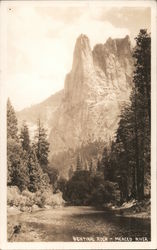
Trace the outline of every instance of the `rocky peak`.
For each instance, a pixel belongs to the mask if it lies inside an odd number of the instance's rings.
[[[81,72],[79,72],[85,74],[87,70],[88,72],[89,65],[93,64],[92,63],[92,50],[91,50],[89,38],[85,35],[81,34],[77,39],[76,42],[73,57],[72,73],[75,74],[78,69],[79,66]]]
[[[129,36],[119,39],[114,39],[110,38],[103,44],[97,44],[94,48],[92,52],[89,39],[86,35],[81,34],[77,39],[74,51],[72,68],[71,72],[67,75],[65,79],[64,92],[64,100],[68,101],[71,106],[84,101],[93,92],[95,88],[100,88],[98,89],[106,88],[110,89],[114,88],[125,91],[127,87],[130,88],[131,82],[133,61],[132,57],[132,53],[130,40]]]
[[[76,41],[74,53],[76,56],[77,51],[79,53],[87,53],[85,52],[91,51],[90,43],[89,39],[86,35],[82,34],[77,38],[77,39]]]
[[[131,56],[132,52],[131,44],[129,36],[128,35],[124,38],[116,39],[112,39],[111,37],[107,39],[106,43],[102,44],[98,44],[94,47],[93,51],[93,55],[94,57],[97,53],[101,53],[103,55],[108,56],[108,54],[112,54],[120,56]]]
[[[96,70],[97,68],[101,68],[105,74],[106,78],[107,78],[107,82],[111,82],[111,84],[117,88],[123,88],[125,91],[126,87],[129,87],[127,83],[131,84],[132,70],[133,64],[132,51],[131,44],[129,36],[125,36],[127,37],[119,39],[114,39],[110,38],[103,44],[98,44],[94,47],[93,52],[93,59]],[[128,78],[127,80],[125,79]]]
[[[84,94],[88,92],[86,88],[88,88],[87,83],[89,83],[89,80],[94,72],[93,57],[89,39],[86,35],[81,34],[78,38],[77,38],[73,55],[73,60],[72,69],[65,79],[64,89],[65,97],[66,100],[70,101],[71,104],[80,102],[81,97],[83,101],[84,95]]]

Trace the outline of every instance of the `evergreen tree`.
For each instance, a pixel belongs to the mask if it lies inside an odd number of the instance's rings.
[[[94,172],[93,160],[91,159],[89,167],[89,172],[92,173]]]
[[[80,153],[77,157],[76,171],[81,171],[82,170],[81,161]]]
[[[7,164],[8,168],[7,175],[7,184],[10,185],[18,186],[19,189],[22,190],[26,188],[28,184],[29,180],[27,165],[27,157],[25,153],[23,151],[21,146],[19,142],[18,135],[17,120],[16,115],[14,109],[11,104],[10,100],[8,100],[7,103]]]
[[[147,33],[147,30],[143,29],[141,29],[137,37],[135,38],[136,42],[136,48],[134,52],[133,56],[135,59],[135,64],[134,79],[135,87],[137,90],[141,95],[143,99],[143,104],[142,102],[144,112],[147,112],[149,122],[149,126],[150,128],[151,116],[151,39],[150,34]]]
[[[100,166],[101,171],[104,173],[104,178],[107,179],[108,177],[108,172],[109,162],[108,155],[109,155],[107,146],[105,146],[103,152],[101,161]]]
[[[36,133],[35,140],[36,155],[40,165],[42,166],[43,170],[46,170],[46,168],[48,165],[48,160],[49,148],[49,144],[47,138],[47,134],[45,129],[42,125],[40,121],[40,118],[38,121],[38,125]]]
[[[136,89],[134,88],[132,93],[131,100],[131,107],[125,107],[122,112],[117,133],[116,143],[117,151],[118,172],[119,180],[119,187],[120,185],[122,199],[126,199],[129,195],[130,196],[139,200],[144,198],[140,196],[141,184],[141,168],[144,168],[141,164],[141,158],[142,148],[141,141],[143,136],[142,132],[144,123],[142,127],[141,119],[139,111],[140,109],[138,104],[139,100],[137,100],[137,96],[135,94]]]
[[[26,189],[27,188],[29,184],[29,180],[28,163],[28,156],[23,151],[20,145],[19,144],[13,149],[16,149],[16,153],[14,150],[13,154],[14,160],[13,160],[11,165],[12,171],[12,178],[11,185],[13,186],[17,186],[21,191]]]
[[[18,134],[17,120],[14,108],[13,107],[11,104],[10,99],[8,99],[7,102],[7,139],[10,139],[18,141],[18,137],[17,132]]]
[[[57,184],[59,176],[59,172],[58,168],[56,168],[52,166],[49,165],[46,169],[46,171],[49,177],[51,185],[52,185],[54,190],[56,190],[57,186]]]
[[[127,195],[133,197],[139,200],[143,200],[144,196],[144,187],[146,179],[146,173],[150,173],[150,36],[145,30],[141,30],[139,34],[136,39],[137,45],[134,51],[133,55],[135,59],[135,69],[133,79],[134,85],[131,96],[131,105],[123,109],[117,132],[116,140],[117,156],[118,168],[119,184],[121,191],[122,199],[126,199]],[[148,174],[147,177],[148,180]]]
[[[18,137],[17,133],[18,131],[17,124],[17,120],[14,109],[11,104],[10,100],[8,98],[7,105],[7,164],[8,168],[7,175],[7,181],[8,185],[12,185],[13,171],[12,165],[14,160],[16,160],[17,157],[18,159],[18,152],[16,149],[18,145]]]
[[[101,172],[101,164],[99,159],[98,158],[97,165],[97,170],[96,168],[97,172]]]
[[[135,134],[136,132],[136,148],[138,152],[136,177],[137,179],[137,191],[138,199],[141,200],[144,198],[144,193],[145,173],[150,171],[150,140],[151,118],[151,41],[150,34],[148,34],[146,30],[140,30],[139,35],[135,38],[137,45],[133,55],[135,59],[135,68],[133,80],[135,85],[134,94],[135,101],[134,102],[134,111],[136,120]]]
[[[34,145],[30,151],[28,162],[29,178],[30,179],[28,188],[30,192],[35,192],[40,189],[41,189],[42,183],[43,172],[38,162],[38,159],[37,159],[35,150]]]
[[[50,179],[48,173],[43,173],[41,176],[41,181],[40,190],[44,191],[46,189],[52,188],[52,186],[50,184]]]
[[[27,151],[28,153],[30,149],[30,144],[29,131],[25,121],[24,121],[21,129],[20,138],[21,143],[23,150]]]

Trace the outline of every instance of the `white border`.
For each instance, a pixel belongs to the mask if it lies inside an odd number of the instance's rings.
[[[0,60],[0,185],[1,189],[0,196],[0,249],[70,249],[157,249],[157,232],[156,228],[157,224],[156,195],[156,178],[157,174],[156,167],[156,130],[157,126],[156,119],[156,95],[157,91],[156,84],[157,81],[156,74],[156,13],[157,15],[156,1],[137,1],[132,0],[128,1],[1,1],[0,4],[0,55],[1,55]],[[102,6],[109,7],[113,6],[118,7],[151,7],[151,26],[152,48],[152,55],[151,59],[152,67],[152,81],[151,86],[152,90],[151,105],[152,103],[151,110],[152,117],[151,124],[151,137],[152,141],[151,148],[152,146],[151,159],[151,195],[152,199],[151,214],[151,235],[152,239],[151,242],[80,242],[50,242],[46,243],[42,242],[20,243],[7,243],[6,212],[6,143],[6,96],[5,83],[7,52],[6,42],[7,40],[6,32],[7,26],[7,19],[6,10],[9,6],[22,5],[22,6],[26,5],[41,6],[62,6],[65,4],[71,6],[78,6],[93,5]]]

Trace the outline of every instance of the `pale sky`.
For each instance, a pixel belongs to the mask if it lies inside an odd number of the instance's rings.
[[[129,35],[133,44],[135,37],[141,28],[146,28],[150,30],[150,8],[132,8],[128,7],[118,8],[101,7],[94,5],[86,5],[82,7],[71,7],[66,5],[58,7],[51,5],[50,7],[14,6],[10,4],[7,13],[8,20],[7,31],[7,88],[7,94],[10,98],[13,105],[16,110],[20,110],[33,104],[39,103],[48,97],[64,87],[64,82],[65,76],[71,69],[74,48],[77,37],[82,33],[89,37],[92,49],[96,43],[105,43],[106,39],[110,37],[115,38],[121,38]]]

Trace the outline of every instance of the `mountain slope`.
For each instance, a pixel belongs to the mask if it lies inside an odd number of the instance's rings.
[[[18,112],[17,113],[18,122],[19,126],[19,128],[24,120],[28,122],[27,123],[30,129],[32,135],[36,127],[37,121],[40,118],[44,125],[48,130],[48,134],[51,129],[51,122],[53,118],[53,116],[56,110],[60,104],[62,99],[63,94],[63,90],[62,90],[52,95],[47,99],[41,103],[34,105],[28,108],[26,108]]]

